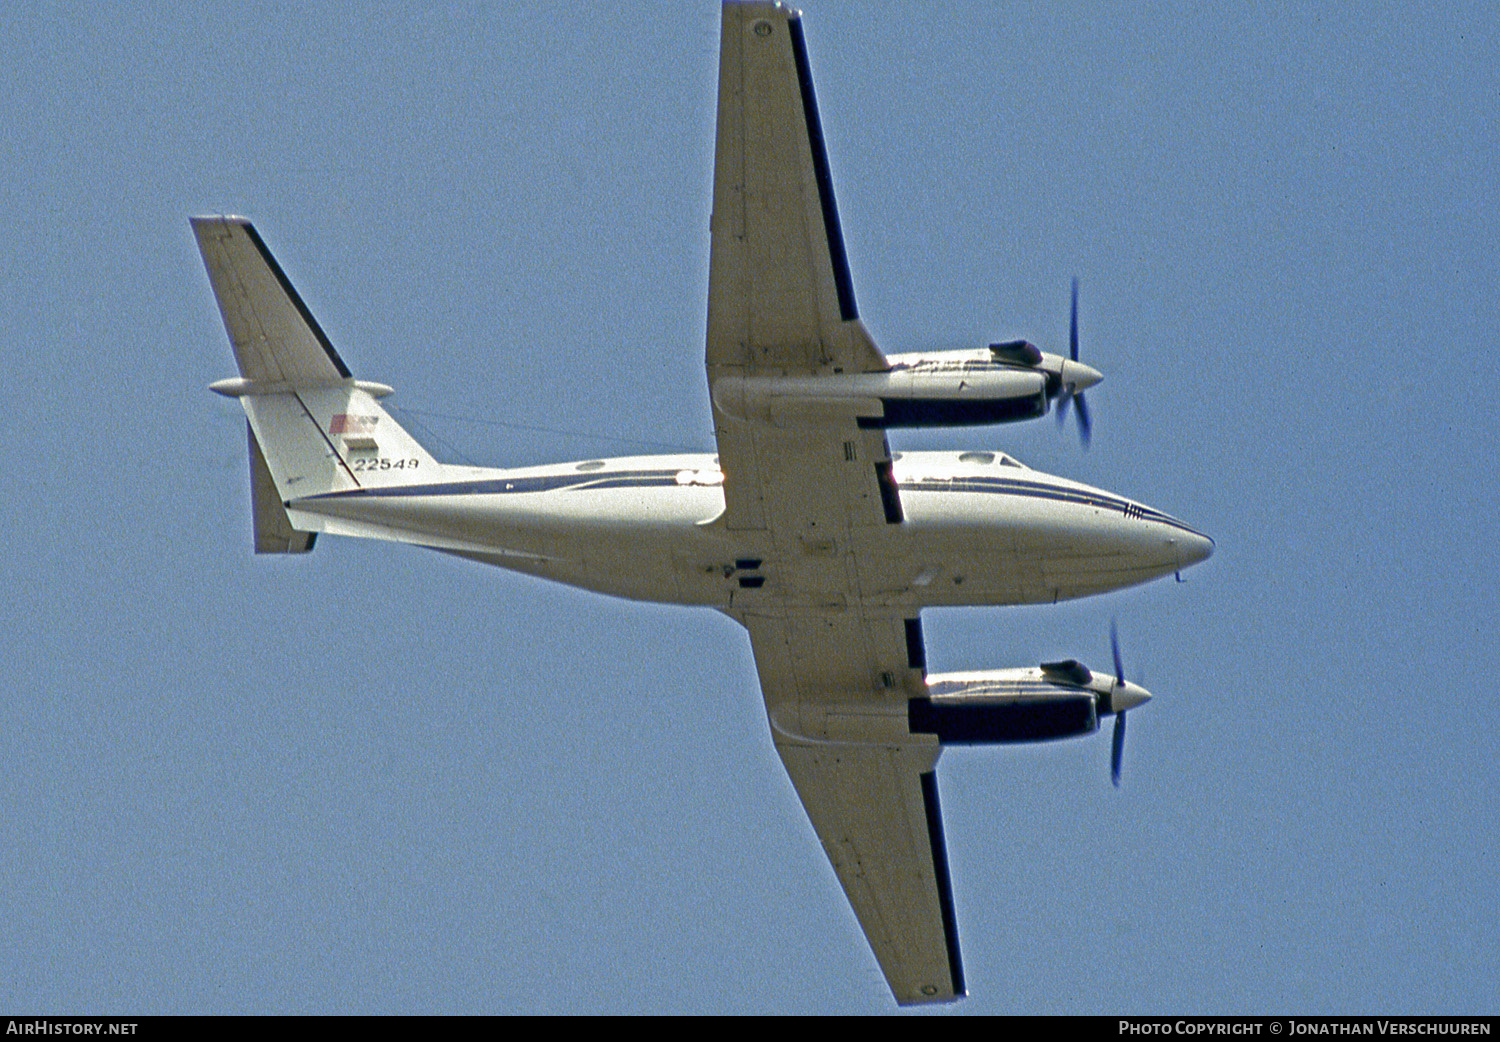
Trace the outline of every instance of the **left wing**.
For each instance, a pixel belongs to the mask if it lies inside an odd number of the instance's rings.
[[[937,749],[905,746],[791,744],[777,741],[777,749],[899,1005],[951,1001],[965,994],[944,845],[934,765]]]
[[[948,1001],[965,994],[934,769],[941,749],[933,735],[909,733],[907,702],[913,683],[920,683],[920,634],[913,647],[914,620],[904,628],[901,620],[845,612],[746,618],[777,750],[898,1004]]]

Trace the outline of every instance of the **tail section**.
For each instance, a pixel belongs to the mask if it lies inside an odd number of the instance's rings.
[[[349,381],[351,374],[248,219],[236,217],[198,217],[191,221],[242,377],[253,385],[317,386]]]
[[[317,533],[299,531],[293,527],[282,499],[278,493],[264,456],[256,440],[253,429],[247,424],[248,446],[250,460],[252,491],[252,512],[255,552],[259,554],[276,553],[307,553],[313,548]]]
[[[291,553],[310,551],[314,536],[304,526],[324,527],[320,520],[297,511],[297,528],[285,509],[299,498],[331,492],[432,481],[443,468],[377,403],[391,388],[354,378],[249,221],[239,217],[204,217],[191,220],[241,376],[213,384],[214,391],[240,399],[249,421],[256,552]]]

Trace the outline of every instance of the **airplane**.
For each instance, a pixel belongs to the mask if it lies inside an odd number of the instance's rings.
[[[308,553],[321,533],[408,543],[617,597],[716,608],[745,626],[750,640],[773,742],[898,1005],[951,1001],[966,994],[935,771],[944,746],[1043,741],[1088,735],[1113,715],[1112,771],[1118,784],[1126,714],[1151,696],[1125,678],[1115,638],[1113,676],[1071,659],[1028,667],[929,675],[920,616],[923,607],[1041,604],[1105,593],[1177,573],[1211,555],[1212,539],[1172,516],[1114,493],[1029,468],[1004,452],[892,452],[887,430],[1015,422],[1073,409],[1085,438],[1091,425],[1083,395],[1102,375],[1078,360],[1076,282],[1066,357],[1018,340],[965,350],[886,355],[875,345],[856,308],[799,13],[774,2],[723,4],[705,360],[718,453],[636,456],[502,470],[438,462],[380,404],[391,387],[354,377],[247,218],[215,215],[191,220],[240,373],[210,387],[239,401],[247,417],[255,552]]]

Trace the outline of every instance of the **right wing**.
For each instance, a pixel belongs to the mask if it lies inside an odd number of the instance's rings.
[[[726,495],[725,526],[740,530],[779,528],[821,529],[816,539],[834,538],[837,530],[900,520],[899,501],[889,474],[889,451],[881,431],[858,427],[855,402],[821,412],[798,405],[790,415],[754,423],[722,406],[721,378],[883,371],[889,367],[858,319],[799,17],[777,3],[730,3],[723,8],[706,361]],[[879,403],[863,403],[878,416]]]
[[[883,371],[888,367],[859,322],[802,34],[800,16],[775,3],[725,3],[723,13],[709,290],[708,362],[711,384],[721,367],[747,376],[759,372],[811,373],[839,368],[846,372]]]

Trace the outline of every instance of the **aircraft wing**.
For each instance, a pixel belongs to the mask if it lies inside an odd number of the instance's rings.
[[[798,15],[775,3],[724,4],[710,270],[707,365],[725,495],[724,530],[774,554],[763,578],[742,579],[730,612],[748,627],[776,748],[896,998],[901,1004],[951,999],[964,993],[934,774],[940,747],[934,736],[909,732],[907,699],[923,692],[920,627],[861,576],[862,546],[883,527],[904,520],[883,431],[859,424],[860,415],[881,415],[879,402],[804,396],[759,408],[733,396],[746,379],[885,371],[889,367],[858,319]]]
[[[932,735],[909,733],[907,700],[913,678],[920,678],[920,635],[913,622],[857,611],[781,612],[745,616],[778,752],[898,1004],[948,1001],[965,994],[935,774],[940,745]]]
[[[801,401],[787,414],[748,423],[724,402],[725,378],[885,371],[888,365],[859,320],[826,157],[799,16],[776,3],[727,3],[723,9],[706,359],[722,468],[726,475],[727,527],[760,530],[809,496],[834,500],[832,511],[845,512],[845,498],[860,500],[859,523],[878,524],[899,520],[899,501],[889,477],[889,452],[880,431],[859,429],[855,414],[861,402],[832,403],[820,412],[817,401]],[[846,481],[847,463],[859,463],[857,480]],[[841,484],[836,495],[825,495],[830,477]],[[879,404],[862,403],[879,416]]]
[[[798,14],[773,3],[725,3],[723,15],[710,273],[708,363],[712,367],[810,373],[837,366],[847,372],[882,371],[887,363],[860,328]]]

